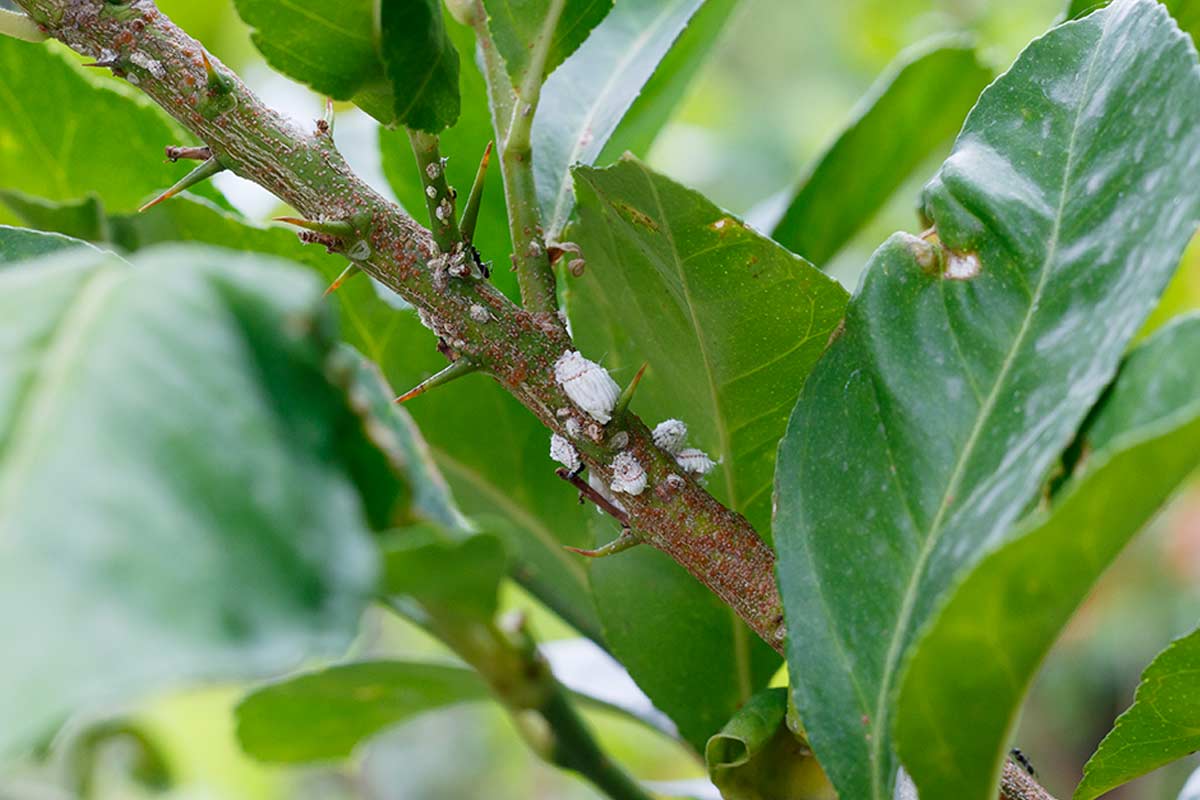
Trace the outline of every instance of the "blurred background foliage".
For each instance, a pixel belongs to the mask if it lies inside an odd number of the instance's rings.
[[[681,107],[649,153],[649,164],[752,222],[767,225],[809,165],[853,115],[856,104],[896,55],[935,34],[973,35],[985,62],[998,70],[1007,66],[1023,45],[1058,19],[1063,4],[1051,0],[741,0],[712,57],[694,81]],[[18,767],[0,776],[0,800],[68,796],[47,788],[46,773],[85,769],[92,797],[253,800],[369,798],[376,800],[597,798],[585,783],[542,764],[526,750],[505,714],[492,704],[467,705],[424,715],[374,739],[348,763],[320,768],[267,767],[241,754],[234,736],[232,709],[242,694],[241,687],[222,687],[156,698],[133,710],[132,721],[154,746],[170,781],[135,781],[146,755],[129,736],[99,742],[82,765],[59,758]],[[1200,613],[1200,487],[1194,486],[1167,510],[1109,572],[1050,657],[1027,704],[1017,741],[1050,789],[1065,797],[1095,745],[1130,701],[1141,670],[1170,639],[1193,629]],[[319,116],[323,100],[265,67],[229,0],[159,0],[159,5],[276,106],[301,119]],[[705,774],[697,758],[667,738],[617,715],[589,712],[605,747],[636,774],[668,791]],[[892,230],[917,230],[915,207],[920,185],[946,154],[948,142],[838,257],[830,270],[851,289],[870,253]],[[383,615],[370,617],[354,653],[450,658],[449,652],[419,629]],[[373,122],[358,111],[344,111],[336,128],[342,149],[365,177],[385,192]],[[1193,756],[1111,794],[1126,800],[1173,799],[1198,761]],[[1194,245],[1151,326],[1200,304],[1200,247]],[[506,590],[505,608],[526,610],[538,635],[569,659],[571,630],[512,585]],[[273,199],[233,176],[224,175],[219,188],[251,217],[264,218],[276,209]],[[678,793],[703,797],[703,789],[692,783]]]

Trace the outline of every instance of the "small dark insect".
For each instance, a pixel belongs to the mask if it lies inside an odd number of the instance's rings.
[[[1010,756],[1014,762],[1020,766],[1032,777],[1036,777],[1036,772],[1031,762],[1019,748],[1012,748],[1010,751]]]

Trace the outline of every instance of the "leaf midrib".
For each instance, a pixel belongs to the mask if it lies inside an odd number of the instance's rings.
[[[944,521],[986,422],[991,416],[999,399],[1000,392],[1031,329],[1034,316],[1048,281],[1052,263],[1057,254],[1063,217],[1076,153],[1076,142],[1084,108],[1082,100],[1078,104],[1067,146],[1060,195],[1045,259],[1025,316],[989,393],[977,416],[976,420],[952,471],[904,593],[901,609],[892,632],[873,718],[876,726],[885,719],[886,705],[905,634],[915,608],[917,590],[921,577],[942,533]],[[879,800],[887,800],[883,791],[886,776],[882,775],[882,756],[886,737],[877,733],[872,737],[871,768],[873,796]],[[1109,18],[1107,17],[1094,47],[1082,85],[1081,98],[1087,98],[1097,59],[1108,33]]]

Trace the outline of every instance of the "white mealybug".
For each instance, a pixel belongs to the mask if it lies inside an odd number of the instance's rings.
[[[578,351],[571,350],[563,353],[555,363],[555,378],[571,400],[583,411],[600,423],[607,423],[611,418],[611,413],[620,395],[620,388],[604,368],[582,356]]]
[[[582,435],[582,428],[578,420],[573,417],[571,417],[566,420],[565,427],[568,434],[573,438],[577,438]]]
[[[436,180],[442,173],[442,165],[440,160],[431,162],[427,165],[425,170],[427,175],[430,180]]]
[[[623,449],[629,444],[629,434],[625,431],[620,431],[611,438],[609,443],[612,448],[617,449]]]
[[[687,448],[680,451],[675,457],[678,464],[687,472],[699,475],[706,474],[716,466],[715,462],[701,450],[694,448]]]
[[[426,194],[429,199],[435,199],[437,195],[437,189],[431,185],[426,187]]]
[[[578,471],[581,466],[579,455],[575,448],[567,439],[556,433],[551,436],[550,445],[550,457],[573,473]]]
[[[678,419],[669,419],[657,424],[652,433],[654,442],[658,447],[671,454],[678,454],[682,448],[687,436],[687,425]]]
[[[491,316],[487,308],[480,304],[472,304],[469,309],[469,314],[472,319],[479,323],[485,323],[489,321]]]
[[[647,482],[647,476],[643,467],[629,451],[623,451],[616,456],[611,466],[613,473],[613,477],[610,486],[612,491],[637,496],[644,490]]]

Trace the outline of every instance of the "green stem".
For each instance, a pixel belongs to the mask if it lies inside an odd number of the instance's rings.
[[[651,800],[649,796],[637,781],[615,763],[601,750],[581,716],[568,699],[564,690],[560,686],[539,711],[554,735],[554,750],[551,760],[558,765],[581,774],[614,800]]]
[[[409,129],[408,134],[411,146],[415,156],[425,196],[433,238],[442,252],[447,253],[460,244],[462,239],[458,225],[455,204],[456,198],[445,177],[444,163],[440,153],[439,140],[436,135]]]
[[[540,94],[549,45],[566,0],[553,0],[552,4],[533,52],[518,95],[514,94],[505,65],[492,40],[481,5],[475,17],[475,28],[483,58],[484,75],[488,90],[496,138],[501,143],[499,160],[503,182],[513,249],[512,260],[525,309],[534,312],[554,312],[558,308],[555,277],[545,242],[532,164],[531,129]]]

